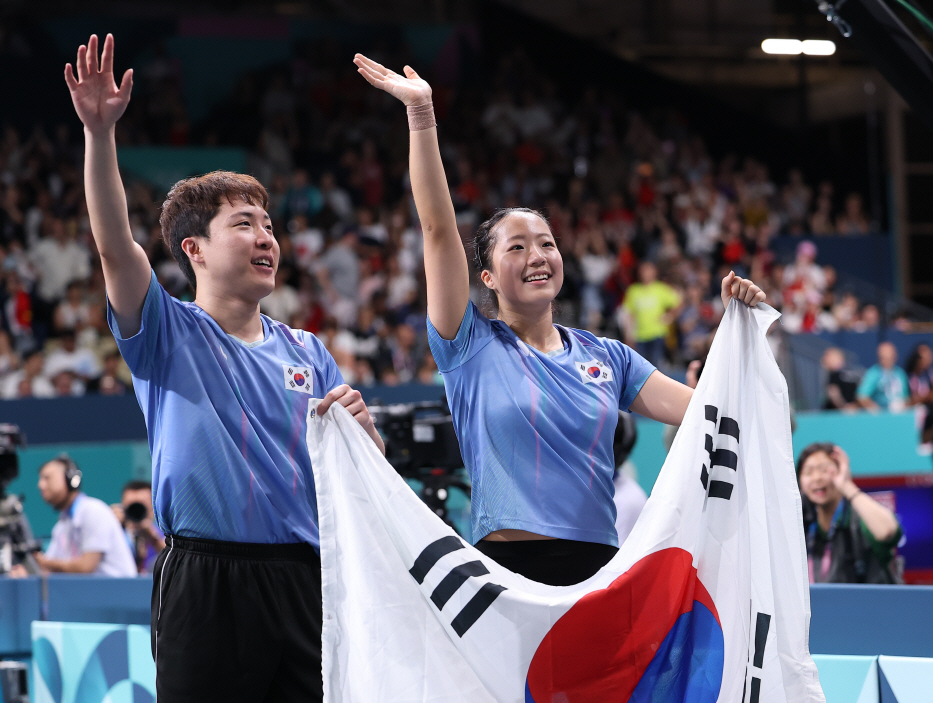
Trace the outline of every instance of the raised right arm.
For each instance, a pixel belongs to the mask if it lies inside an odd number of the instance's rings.
[[[422,227],[424,240],[424,260],[427,290],[428,314],[435,329],[445,339],[455,339],[469,301],[469,266],[457,226],[455,214],[439,149],[436,126],[410,132],[410,174],[412,190]],[[357,53],[354,61],[359,71],[372,85],[385,91],[397,98],[407,106],[425,105],[431,101],[431,87],[407,65],[402,76]]]
[[[76,111],[84,126],[85,140],[85,189],[92,233],[101,257],[107,295],[123,337],[131,336],[140,330],[142,309],[151,278],[149,261],[144,251],[132,238],[124,188],[119,174],[114,133],[116,123],[128,105],[132,86],[132,70],[127,70],[118,88],[113,77],[113,36],[107,34],[99,64],[97,35],[91,35],[87,46],[79,47],[76,64],[77,80],[70,63],[65,66],[65,77]]]

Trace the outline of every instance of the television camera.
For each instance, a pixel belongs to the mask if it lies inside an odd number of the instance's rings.
[[[8,486],[19,474],[18,448],[25,445],[23,436],[18,426],[6,423],[0,423],[0,575],[7,575],[15,564],[22,564],[30,574],[39,574],[39,568],[33,554],[41,549],[41,544],[34,538],[27,518],[23,510],[22,497],[7,493]]]
[[[422,485],[419,496],[445,523],[456,529],[448,514],[447,503],[451,487],[461,491],[469,498],[471,494],[470,487],[462,476],[463,461],[447,403],[445,400],[381,405],[376,401],[369,409],[377,428],[383,436],[386,447],[386,458],[402,477],[419,481]]]

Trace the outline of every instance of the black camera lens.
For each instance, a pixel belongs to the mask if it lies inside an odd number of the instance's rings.
[[[129,522],[139,523],[146,519],[148,512],[146,506],[140,502],[135,502],[125,507],[124,512],[125,517]]]

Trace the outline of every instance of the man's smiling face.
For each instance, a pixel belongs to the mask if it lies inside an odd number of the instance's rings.
[[[192,259],[198,281],[198,290],[209,289],[218,294],[247,299],[257,303],[275,289],[275,273],[279,263],[280,249],[272,230],[271,218],[261,206],[250,204],[240,199],[230,202],[224,200],[209,225],[209,238],[197,237],[197,256]]]

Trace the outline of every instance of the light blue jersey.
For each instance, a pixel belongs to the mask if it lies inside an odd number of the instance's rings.
[[[170,296],[158,283],[153,273],[143,308],[141,331],[125,340],[110,310],[107,317],[121,352],[133,375],[135,392],[146,419],[153,470],[153,500],[157,522],[166,535],[251,543],[308,543],[319,547],[316,495],[305,437],[307,404],[311,397],[320,398],[344,381],[334,361],[318,338],[262,317],[264,341],[249,345],[225,333],[209,315],[192,303],[183,303]]]
[[[471,301],[454,340],[443,340],[428,319],[429,344],[444,381],[463,458],[472,480],[472,536],[474,543],[494,530],[519,529],[557,538],[618,545],[613,498],[613,439],[620,408],[626,411],[655,367],[617,340],[598,338],[588,332],[559,327],[566,349],[551,356],[523,343],[505,323],[484,317]]]

